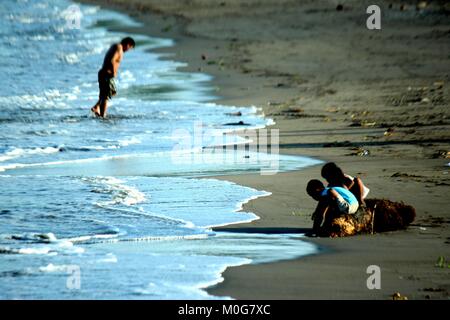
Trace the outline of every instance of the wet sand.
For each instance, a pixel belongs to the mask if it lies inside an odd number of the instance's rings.
[[[367,30],[365,8],[372,3],[361,1],[295,1],[255,0],[243,1],[195,0],[191,1],[117,0],[92,0],[87,2],[125,11],[145,25],[132,31],[175,39],[175,47],[158,50],[169,58],[188,63],[187,71],[201,71],[215,76],[213,82],[219,102],[224,104],[262,107],[266,116],[273,118],[280,133],[280,153],[305,155],[336,162],[349,174],[360,176],[371,190],[369,197],[387,198],[413,205],[417,211],[417,218],[411,227],[404,231],[337,239],[321,238],[305,239],[321,246],[320,254],[287,261],[230,268],[224,272],[224,282],[208,290],[211,294],[231,296],[238,299],[389,299],[396,291],[411,299],[448,299],[450,288],[450,269],[435,266],[441,255],[450,265],[449,192],[450,111],[449,107],[450,33],[449,6],[437,1],[417,11],[415,2],[379,1],[382,11],[382,30]],[[320,177],[320,167],[312,167],[305,170],[278,174],[273,176],[247,175],[218,177],[261,190],[272,192],[272,196],[260,198],[247,204],[244,209],[255,213],[262,218],[249,224],[228,226],[223,229],[239,232],[302,232],[312,226],[310,216],[316,203],[305,194],[307,180]],[[369,290],[366,285],[368,265],[378,265],[381,269],[381,290]],[[339,3],[343,3],[343,10],[336,10]]]

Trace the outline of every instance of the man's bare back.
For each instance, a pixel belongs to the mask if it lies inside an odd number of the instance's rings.
[[[102,68],[105,72],[116,78],[117,74],[121,61],[123,57],[123,46],[119,43],[118,43],[111,46],[105,55],[105,56]]]

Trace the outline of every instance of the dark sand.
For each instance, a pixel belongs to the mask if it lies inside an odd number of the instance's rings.
[[[450,288],[450,268],[440,268],[435,265],[441,255],[450,263],[449,161],[450,139],[449,79],[450,63],[450,6],[443,1],[434,1],[423,10],[417,11],[413,1],[377,1],[382,9],[382,31],[368,31],[365,26],[367,1],[353,1],[201,0],[184,1],[128,0],[92,0],[87,2],[125,11],[145,24],[132,31],[176,39],[176,47],[161,50],[171,59],[188,62],[187,71],[200,71],[213,75],[218,102],[233,105],[255,105],[264,109],[265,114],[276,121],[275,128],[280,130],[280,153],[307,155],[329,161],[336,161],[347,173],[360,176],[371,189],[370,197],[387,198],[412,204],[417,210],[417,219],[408,230],[381,234],[334,239],[320,238],[308,239],[323,248],[320,254],[282,262],[228,268],[224,274],[225,282],[207,290],[212,294],[230,296],[240,299],[389,299],[396,291],[411,299],[448,299]],[[249,224],[228,226],[225,230],[268,232],[301,232],[312,226],[310,215],[316,205],[304,192],[308,179],[320,177],[320,166],[304,170],[268,176],[254,175],[219,177],[258,189],[273,192],[272,196],[260,198],[247,204],[244,209],[256,213],[261,219]],[[381,269],[381,290],[368,290],[366,286],[368,265],[378,265]],[[336,11],[337,3],[344,3],[344,10]],[[364,150],[370,151],[368,156],[357,155]]]

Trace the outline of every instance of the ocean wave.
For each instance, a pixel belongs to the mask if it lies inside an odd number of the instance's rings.
[[[84,146],[76,147],[64,146],[59,149],[62,151],[79,151],[83,152],[96,151],[105,150],[118,149],[121,147],[116,145],[103,146],[99,145],[100,146]]]
[[[49,254],[54,251],[50,248],[45,247],[43,248],[16,248],[4,247],[0,247],[0,254],[36,254],[45,255]]]
[[[117,263],[118,261],[117,256],[112,253],[107,253],[105,257],[97,260],[97,262],[106,263]]]
[[[71,54],[62,54],[58,55],[58,58],[59,60],[68,64],[75,64],[80,63],[81,59],[80,60],[81,56],[80,54],[73,53],[69,53]]]
[[[60,174],[64,171],[66,175],[78,175],[93,176],[97,175],[110,176],[116,174],[112,167],[116,168],[120,161],[127,160],[120,174],[132,176],[139,175],[158,177],[164,176],[169,177],[179,176],[194,177],[242,173],[261,172],[265,174],[271,174],[271,172],[282,172],[294,170],[321,163],[322,161],[306,157],[247,151],[243,150],[206,148],[180,149],[171,151],[162,151],[147,153],[137,153],[81,159],[55,161],[36,163],[10,163],[6,165],[0,166],[0,171],[19,170],[26,169],[27,171],[36,170],[36,174]],[[95,167],[85,165],[90,163],[96,163]],[[100,162],[104,162],[104,166],[97,166]]]
[[[136,144],[140,144],[142,141],[138,138],[134,136],[135,137],[125,138],[127,139],[118,140],[120,146],[123,147]]]
[[[107,201],[98,202],[98,205],[106,206],[111,205],[120,204],[130,206],[146,201],[146,196],[136,188],[128,186],[124,184],[125,182],[114,177],[97,177],[93,178],[83,178],[82,180],[86,181],[90,183],[99,184],[100,188],[99,186],[91,191],[101,193],[111,194],[111,200]]]
[[[66,241],[70,241],[70,242],[75,244],[82,243],[90,243],[100,241],[102,241],[106,239],[113,239],[119,237],[119,233],[114,233],[112,234],[100,234],[88,235],[84,235],[68,238],[61,239],[61,240]]]
[[[20,242],[14,243],[10,245],[0,247],[0,254],[9,254],[32,255],[47,255],[51,256],[58,255],[58,253],[71,254],[78,254],[82,253],[86,250],[81,247],[75,246],[73,242],[63,239],[56,239],[56,238],[49,241],[41,241],[41,243],[27,243],[27,246],[19,246]],[[18,240],[14,235],[11,239]]]
[[[170,241],[191,240],[195,240],[206,239],[212,236],[212,234],[204,233],[199,234],[181,235],[172,235],[150,236],[128,237],[112,239],[100,239],[95,242],[102,243],[107,243],[130,242],[155,242]]]
[[[48,233],[31,233],[19,234],[9,235],[3,236],[4,239],[17,240],[21,240],[34,242],[45,243],[56,242],[57,240],[56,236],[52,233]]]
[[[51,263],[50,262],[47,266],[43,266],[38,268],[38,269],[40,272],[52,273],[67,273],[73,271],[73,265],[55,265]]]
[[[61,92],[57,89],[53,89],[44,91],[42,95],[34,95],[30,94],[10,96],[0,96],[0,103],[2,106],[2,108],[29,110],[57,109],[64,109],[73,108],[66,101],[73,101],[79,98],[78,97],[77,93],[80,93],[76,90],[77,86],[72,92]]]
[[[116,234],[104,234],[82,235],[74,237],[57,239],[54,235],[51,242],[42,241],[46,246],[23,247],[19,248],[4,247],[0,247],[0,254],[47,254],[52,252],[56,252],[60,249],[69,249],[70,252],[80,253],[85,252],[83,248],[74,246],[82,244],[107,243],[128,242],[172,241],[179,240],[192,240],[205,239],[215,235],[214,233],[208,232],[205,228],[205,232],[196,234],[178,235],[156,235],[128,236],[125,234],[114,233]],[[35,239],[33,235],[29,236],[23,236],[23,239]],[[8,236],[17,240],[17,236]],[[49,246],[49,244],[53,244],[53,246]]]
[[[21,157],[33,155],[45,154],[49,154],[61,152],[61,148],[59,147],[45,147],[27,148],[25,149],[13,147],[12,149],[8,151],[3,154],[0,154],[0,162],[1,162]]]
[[[63,130],[65,129],[59,130],[55,129],[51,130],[46,129],[43,129],[39,130],[31,130],[23,131],[24,134],[30,135],[34,135],[42,137],[46,136],[57,135],[66,135],[70,132],[67,130]]]

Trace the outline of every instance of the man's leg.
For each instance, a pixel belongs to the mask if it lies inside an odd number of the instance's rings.
[[[101,100],[99,99],[95,105],[91,108],[91,111],[97,116],[101,115],[100,114],[99,109]]]
[[[100,113],[99,115],[104,118],[105,117],[106,117],[107,106],[107,102],[108,100],[106,99],[102,99],[100,102]]]

